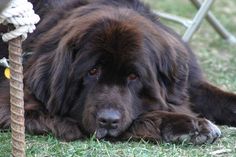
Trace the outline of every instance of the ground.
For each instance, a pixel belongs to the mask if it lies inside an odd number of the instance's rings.
[[[142,141],[138,142],[133,142],[129,141],[120,143],[112,143],[104,141],[99,141],[93,138],[83,141],[79,141],[67,143],[59,141],[50,135],[46,136],[33,136],[27,135],[26,140],[27,156],[38,157],[50,156],[61,157],[92,156],[131,157],[159,157],[157,156],[166,157],[195,157],[199,156],[203,157],[214,156],[231,157],[236,156],[236,128],[231,127],[221,126],[223,136],[213,144],[198,146],[188,145],[184,143],[182,144],[167,144],[165,143],[155,144]],[[221,38],[213,30],[207,22],[204,22],[197,33],[196,33],[191,41],[191,45],[199,59],[207,78],[215,84],[228,91],[236,92],[236,44],[230,44]],[[188,0],[167,0],[163,1],[151,0],[145,0],[145,2],[150,3],[153,9],[160,11],[163,11],[191,18],[193,16],[195,9]],[[236,36],[236,1],[232,0],[219,0],[213,5],[212,10],[217,17],[225,26],[228,29]],[[5,157],[10,156],[11,148],[10,142],[11,136],[10,132],[0,133],[0,156]],[[167,24],[177,31],[182,34],[184,30],[181,26],[161,19]]]

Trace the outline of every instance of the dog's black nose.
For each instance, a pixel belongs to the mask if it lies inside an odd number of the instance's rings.
[[[121,119],[121,115],[119,111],[114,109],[104,109],[99,112],[98,111],[98,115],[97,117],[98,123],[101,128],[112,129],[116,129],[118,126]]]

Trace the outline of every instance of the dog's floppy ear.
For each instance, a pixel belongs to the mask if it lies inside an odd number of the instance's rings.
[[[163,32],[163,36],[154,39],[150,45],[149,43],[149,47],[151,47],[153,54],[152,58],[154,61],[157,75],[157,79],[165,95],[165,99],[170,103],[179,104],[183,103],[182,102],[186,97],[185,93],[186,87],[185,89],[188,76],[188,65],[189,59],[187,49],[184,44],[180,39],[174,35],[166,32]]]
[[[62,107],[68,77],[69,73],[73,60],[73,49],[69,46],[64,44],[58,43],[60,42],[53,39],[48,42],[54,42],[53,44],[46,42],[46,45],[42,45],[42,47],[39,47],[35,55],[31,58],[29,62],[29,67],[25,71],[25,82],[27,87],[38,100],[42,102],[49,111],[51,113],[61,114],[60,111]],[[49,47],[52,45],[58,45],[54,47]]]

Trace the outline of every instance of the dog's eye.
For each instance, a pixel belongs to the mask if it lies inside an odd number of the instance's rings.
[[[89,70],[88,74],[91,76],[94,76],[99,74],[99,69],[97,68],[91,68],[93,69]]]
[[[138,79],[138,76],[135,74],[131,73],[130,75],[129,73],[128,80],[131,81]]]

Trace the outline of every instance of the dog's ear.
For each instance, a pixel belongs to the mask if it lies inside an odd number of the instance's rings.
[[[149,44],[149,47],[151,47],[153,53],[152,54],[152,59],[155,64],[156,71],[157,75],[157,79],[163,91],[162,92],[167,102],[177,104],[181,104],[182,100],[186,99],[186,84],[188,77],[188,68],[189,56],[187,48],[181,40],[180,38],[174,36],[174,35],[164,32],[164,35],[152,41],[153,43]]]
[[[59,46],[53,48],[47,46],[53,44],[48,43],[37,50],[36,54],[30,59],[29,64],[25,71],[25,82],[27,87],[38,100],[45,104],[50,113],[60,114],[64,99],[69,72],[73,61],[73,49],[67,45],[63,44],[59,43],[54,44]],[[58,42],[54,40],[50,40],[50,41]]]

